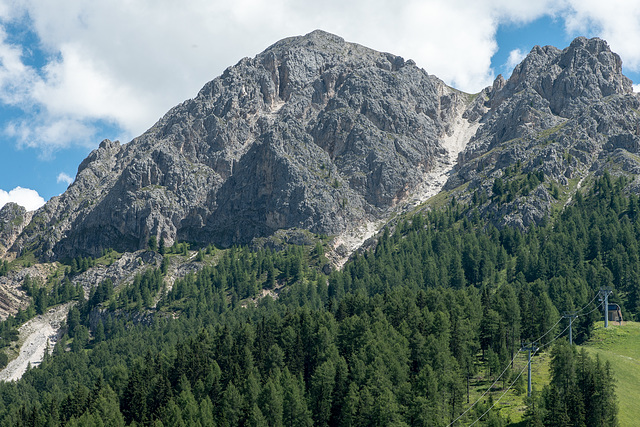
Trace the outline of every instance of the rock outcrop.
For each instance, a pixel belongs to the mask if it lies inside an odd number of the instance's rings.
[[[4,276],[0,276],[0,320],[3,320],[10,315],[14,315],[18,309],[26,309],[32,301],[30,297],[24,291],[21,286],[27,276],[41,286],[46,283],[48,277],[55,273],[56,269],[56,265],[49,263],[32,265],[24,268],[10,271]]]
[[[4,205],[0,211],[0,258],[4,256],[8,248],[10,248],[23,230],[29,223],[34,212],[29,212],[23,207],[15,203],[11,202]]]

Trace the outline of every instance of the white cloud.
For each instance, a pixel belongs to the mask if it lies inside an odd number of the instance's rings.
[[[514,68],[526,57],[527,53],[519,49],[515,49],[510,52],[507,61],[503,66],[503,71],[507,79],[511,74]]]
[[[36,210],[45,204],[45,200],[35,190],[24,188],[18,186],[8,192],[0,189],[0,209],[9,202],[13,202],[24,207],[29,211]]]
[[[633,87],[634,92],[639,93],[640,93],[640,84],[634,84]]]
[[[62,45],[60,51],[62,60],[50,63],[45,68],[45,78],[38,81],[33,90],[32,95],[37,102],[47,106],[47,111],[54,116],[65,116],[112,120],[122,124],[125,129],[132,129],[147,121],[144,115],[146,107],[132,92],[127,85],[115,81],[113,77],[103,71],[101,64],[95,62],[92,58],[82,54],[78,46],[70,45]]]
[[[622,57],[625,68],[636,72],[640,71],[640,51],[638,47],[640,43],[640,2],[624,0],[610,0],[606,1],[596,0],[568,0],[570,8],[566,16],[567,20],[567,29],[571,32],[575,32],[595,35],[607,40],[612,49]]]
[[[187,0],[180,2],[165,0],[69,0],[62,2],[43,0],[26,0],[22,2],[0,2],[0,21],[30,26],[42,42],[40,48],[48,54],[46,66],[40,70],[26,64],[25,58],[30,47],[11,43],[0,30],[0,102],[23,108],[29,115],[6,126],[5,132],[24,146],[39,147],[46,153],[75,144],[96,145],[104,135],[96,135],[96,123],[103,121],[120,126],[124,141],[144,131],[172,106],[195,95],[202,85],[245,56],[252,56],[283,37],[308,33],[317,27],[337,34],[348,40],[413,59],[423,68],[456,88],[474,93],[491,83],[496,72],[491,67],[490,59],[497,49],[495,34],[500,23],[525,24],[547,14],[567,19],[567,32],[591,31],[606,38],[614,49],[622,55],[626,66],[640,68],[639,2],[588,0],[408,0],[400,2],[389,0],[328,0],[324,2],[302,2],[298,0]],[[509,65],[521,54],[513,52]]]
[[[63,172],[61,172],[57,177],[57,183],[65,183],[68,185],[70,185],[74,180],[72,177],[67,174]]]
[[[29,92],[37,78],[35,71],[22,63],[22,48],[11,44],[7,42],[7,32],[0,26],[0,99],[4,104],[18,106],[29,103]]]
[[[67,148],[72,144],[94,147],[98,137],[97,131],[92,122],[76,117],[58,117],[46,114],[27,116],[11,122],[5,126],[4,134],[17,142],[18,148],[35,148],[39,150],[38,157],[42,160],[51,160],[55,152],[61,149]]]

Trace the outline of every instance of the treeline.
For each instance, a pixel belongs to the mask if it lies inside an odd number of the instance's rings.
[[[115,315],[104,315],[92,331],[94,337],[90,338],[91,317],[84,307],[71,309],[68,321],[71,336],[62,340],[70,343],[70,353],[57,346],[52,358],[45,360],[40,368],[28,371],[18,385],[4,384],[0,389],[7,411],[5,421],[13,425],[72,424],[77,421],[89,425],[106,415],[129,424],[157,425],[159,420],[168,425],[294,425],[441,425],[462,409],[466,396],[463,371],[450,346],[465,335],[464,325],[478,324],[480,294],[471,295],[465,290],[414,290],[401,286],[387,294],[374,297],[347,295],[338,317],[328,310],[289,306],[265,299],[256,308],[223,308],[222,313],[200,313],[192,317],[185,313],[177,320],[156,319],[151,326],[135,325]],[[296,290],[307,295],[313,287],[317,292],[309,298],[319,303],[329,288],[302,280]],[[462,316],[456,326],[449,324],[451,306]],[[477,352],[477,347],[458,352],[463,359],[467,350]]]
[[[49,307],[74,300],[84,300],[85,297],[84,290],[80,284],[73,284],[67,276],[60,280],[51,280],[47,283],[41,283],[41,281],[34,279],[27,275],[23,281],[22,288],[28,296],[32,297],[34,303],[26,309],[27,320],[38,314],[44,314]]]
[[[493,199],[499,203],[511,202],[519,195],[527,196],[532,191],[540,184],[544,182],[544,174],[542,170],[534,172],[529,172],[525,175],[522,174],[520,164],[515,166],[505,168],[503,176],[495,178],[492,188]],[[552,190],[554,197],[558,198],[558,187],[553,185]]]
[[[638,315],[640,222],[638,197],[623,195],[624,182],[604,175],[585,196],[580,195],[555,219],[525,232],[486,225],[471,207],[452,202],[446,209],[416,216],[383,233],[374,250],[356,256],[341,270],[327,276],[319,270],[324,262],[322,247],[292,247],[280,252],[234,248],[221,252],[216,264],[176,281],[170,291],[163,287],[163,268],[148,271],[115,295],[111,283],[104,283],[69,312],[67,334],[38,369],[29,370],[20,382],[0,385],[0,419],[7,425],[188,425],[448,425],[463,412],[469,398],[467,386],[476,377],[495,378],[519,350],[521,342],[543,337],[539,344],[549,343],[561,330],[560,312],[586,308],[573,327],[576,342],[588,338],[594,320],[601,317],[594,297],[601,284],[616,289],[611,301],[619,302],[627,319]],[[552,370],[552,385],[527,417],[532,424],[553,425],[551,415],[563,409],[553,395],[589,383],[591,391],[613,390],[608,369],[579,355],[571,356],[590,372],[581,377],[561,367]],[[594,413],[585,393],[571,395],[571,402],[582,399],[581,421],[590,426],[615,412]],[[482,402],[457,421],[459,425],[472,422],[489,408]],[[507,422],[495,408],[482,419],[493,426]],[[264,290],[278,292],[278,298],[260,297]],[[518,372],[507,371],[506,385]],[[567,374],[574,382],[555,380]]]

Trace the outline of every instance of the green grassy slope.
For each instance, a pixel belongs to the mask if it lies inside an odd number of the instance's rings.
[[[627,427],[637,426],[640,419],[640,356],[640,322],[624,322],[622,326],[616,323],[610,322],[608,330],[604,328],[604,323],[596,322],[592,339],[583,346],[592,356],[598,355],[602,361],[609,361],[616,379],[616,394],[618,399],[620,427]],[[510,421],[510,426],[522,426],[523,415],[526,408],[524,400],[526,393],[526,369],[523,376],[524,393],[516,394],[512,389],[504,396],[500,398],[503,392],[501,381],[492,390],[493,400],[500,399],[499,403],[495,406],[502,416]],[[549,367],[550,357],[548,352],[542,352],[533,359],[532,368],[532,381],[534,390],[540,391],[549,381]],[[475,401],[487,388],[491,381],[476,378],[476,382],[472,381],[471,402]],[[519,372],[522,367],[526,366],[526,357],[523,352],[515,361],[514,371]]]
[[[609,328],[605,329],[602,322],[597,322],[592,339],[584,347],[590,354],[599,356],[603,361],[607,359],[610,363],[617,381],[616,390],[619,407],[619,419],[621,427],[632,426],[637,426],[640,419],[640,374],[640,322],[626,322],[621,326],[612,322],[609,323]]]
[[[478,373],[470,380],[470,401],[471,405],[479,399],[479,404],[487,404],[490,394],[495,404],[494,411],[499,412],[500,416],[507,420],[509,426],[516,427],[525,425],[523,420],[526,409],[527,383],[527,352],[520,352],[514,361],[514,365],[504,374],[505,382],[501,379],[494,384],[494,380],[498,374],[488,376],[487,367],[483,365],[478,365]],[[539,391],[550,382],[549,368],[550,356],[548,352],[540,351],[532,360],[532,387],[534,391]],[[479,415],[477,408],[470,411],[469,421],[475,420]],[[522,372],[518,385],[506,390],[520,372]],[[493,383],[490,393],[483,395]]]

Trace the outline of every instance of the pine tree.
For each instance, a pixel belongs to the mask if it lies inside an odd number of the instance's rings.
[[[154,235],[152,235],[149,239],[148,243],[148,247],[151,251],[155,252],[158,250],[158,246],[157,237]]]
[[[187,426],[182,416],[182,412],[180,408],[172,398],[168,403],[163,409],[161,418],[164,425],[168,426],[185,427]]]
[[[161,236],[159,241],[158,248],[158,252],[159,254],[164,256],[166,252],[165,241],[163,236]]]
[[[268,427],[269,425],[266,419],[260,410],[257,404],[253,404],[249,412],[247,422],[247,426],[252,427]]]
[[[214,413],[214,409],[213,404],[209,396],[205,396],[201,401],[199,406],[199,410],[198,419],[200,423],[203,427],[210,426],[215,426]]]
[[[335,384],[336,369],[332,361],[329,360],[319,365],[311,379],[310,394],[312,407],[314,416],[314,421],[316,426],[323,426],[328,425],[331,417],[331,412],[333,401],[333,395]]]
[[[313,425],[310,412],[307,406],[306,400],[304,396],[303,388],[300,383],[300,380],[291,374],[286,367],[282,376],[283,400],[283,425],[290,427],[301,427]]]
[[[232,381],[228,385],[224,393],[223,400],[223,418],[225,422],[232,426],[240,425],[241,421],[244,417],[244,413],[243,409],[245,405],[245,402],[243,397]]]
[[[276,376],[276,381],[269,377],[262,390],[259,399],[259,403],[261,411],[269,426],[274,426],[278,427],[283,425],[283,408],[284,400],[282,388]]]
[[[101,319],[99,319],[97,324],[96,329],[94,333],[94,340],[97,344],[105,340],[105,336],[104,325]]]

